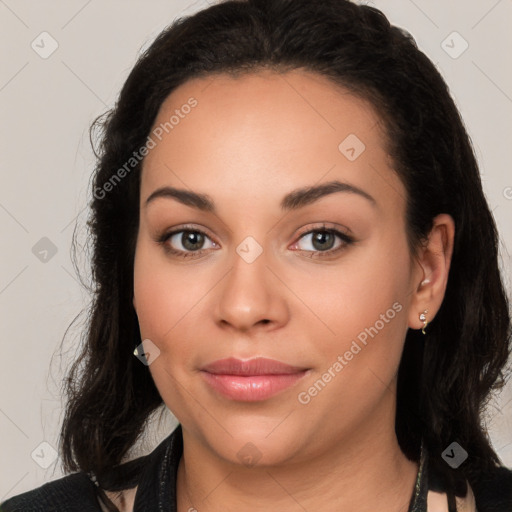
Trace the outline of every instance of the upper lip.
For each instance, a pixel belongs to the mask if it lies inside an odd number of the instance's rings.
[[[202,367],[201,370],[212,374],[249,376],[264,375],[276,375],[300,373],[308,369],[306,368],[289,365],[276,360],[260,357],[248,360],[242,360],[231,357],[229,358],[217,360]]]

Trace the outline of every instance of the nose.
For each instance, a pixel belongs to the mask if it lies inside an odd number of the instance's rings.
[[[289,309],[285,295],[285,288],[282,283],[268,266],[269,262],[264,251],[257,259],[249,263],[236,253],[233,258],[233,264],[231,269],[223,280],[221,285],[217,291],[218,297],[215,308],[215,315],[218,325],[225,329],[229,328],[240,331],[246,332],[256,329],[272,330],[285,325],[289,318]]]

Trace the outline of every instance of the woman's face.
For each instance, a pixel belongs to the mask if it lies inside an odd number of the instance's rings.
[[[412,293],[424,276],[408,252],[405,227],[405,188],[393,171],[385,150],[381,122],[371,106],[316,74],[296,70],[281,75],[265,71],[235,78],[225,75],[191,80],[174,91],[164,103],[155,122],[141,178],[140,219],[134,270],[134,304],[148,352],[159,349],[148,368],[164,401],[188,433],[219,457],[236,463],[251,461],[266,464],[304,460],[336,446],[357,447],[356,438],[380,440],[393,434],[396,378],[407,327],[418,328],[418,312],[411,307]],[[245,365],[240,362],[263,357],[289,366],[258,361]],[[168,186],[167,193],[152,194]]]

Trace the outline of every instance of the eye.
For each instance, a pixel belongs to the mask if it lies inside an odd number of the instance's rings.
[[[220,246],[215,242],[204,232],[196,228],[192,228],[182,227],[181,229],[177,229],[170,232],[164,232],[158,237],[156,241],[163,246],[167,253],[180,258],[189,258],[200,257],[205,253],[212,249],[216,249]],[[299,239],[291,248],[303,252],[307,253],[310,258],[327,257],[336,253],[344,249],[348,246],[354,243],[354,239],[350,236],[334,228],[321,227],[309,231],[301,235]]]
[[[333,228],[320,228],[311,230],[302,235],[292,248],[295,248],[299,250],[312,253],[310,257],[322,257],[325,255],[331,255],[341,250],[354,243],[354,239],[351,237]]]
[[[208,235],[202,231],[197,229],[181,229],[162,234],[158,239],[158,243],[162,244],[167,252],[180,257],[192,257],[201,255],[208,250],[217,247],[216,243],[212,241]]]

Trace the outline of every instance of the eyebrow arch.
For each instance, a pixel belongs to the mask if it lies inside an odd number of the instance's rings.
[[[286,211],[299,209],[308,205],[316,201],[325,196],[338,192],[343,192],[357,194],[365,198],[374,206],[376,206],[376,201],[370,194],[355,186],[335,180],[323,184],[296,189],[284,196],[280,205],[282,210]],[[211,212],[215,212],[215,205],[213,200],[208,195],[167,186],[154,190],[147,199],[145,203],[145,207],[157,198],[173,198],[185,205],[193,207],[203,211]]]

